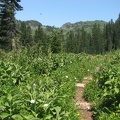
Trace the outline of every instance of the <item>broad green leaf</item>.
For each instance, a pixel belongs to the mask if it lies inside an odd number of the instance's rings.
[[[33,120],[42,120],[39,118],[32,118],[34,119],[30,119]]]
[[[59,114],[61,110],[61,107],[57,106],[54,108],[56,111],[56,118],[58,119],[59,118]]]
[[[53,109],[55,109],[58,114],[61,110],[61,107],[57,106]]]
[[[4,102],[6,103],[4,105],[9,107],[10,106],[8,102]]]
[[[44,118],[47,120],[51,120],[51,119],[53,116],[49,114],[50,115],[48,115]]]
[[[31,86],[29,84],[26,86],[29,91],[31,88]]]
[[[15,120],[23,120],[23,117],[21,115],[17,114],[16,114],[11,117]]]
[[[1,113],[0,116],[3,120],[4,119],[8,117],[9,116],[11,115],[7,113]]]
[[[115,89],[114,87],[115,93],[119,93],[119,89],[115,87]]]
[[[15,101],[14,101],[13,105],[16,104],[23,102],[21,100],[17,100]]]
[[[28,116],[23,116],[24,118],[28,120],[31,120],[35,117],[32,115],[26,115]]]
[[[10,102],[12,99],[12,95],[10,94],[8,94],[7,98]]]
[[[12,70],[12,66],[8,66],[10,67],[6,70],[8,71],[11,71]]]
[[[0,106],[0,110],[4,110],[5,108],[5,106],[1,105]]]
[[[110,81],[106,81],[105,84],[108,85],[106,84],[111,85],[111,81],[109,80]]]
[[[15,84],[17,82],[16,78],[13,78],[13,83]]]

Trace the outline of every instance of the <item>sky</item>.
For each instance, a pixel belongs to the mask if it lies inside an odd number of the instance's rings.
[[[22,1],[18,3],[23,7],[23,10],[21,11],[17,11],[15,17],[16,15],[16,19],[24,21],[29,20],[35,20],[39,21],[43,25],[48,25],[57,27],[61,27],[64,24],[68,22],[75,23],[75,22],[84,21],[102,20],[108,22],[109,22],[112,18],[114,22],[117,19],[120,12],[120,0],[20,0]]]

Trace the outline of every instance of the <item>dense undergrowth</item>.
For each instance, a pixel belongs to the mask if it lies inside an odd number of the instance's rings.
[[[93,103],[94,119],[97,120],[119,120],[120,118],[120,51],[116,51],[112,53],[104,56],[105,60],[100,66],[100,70],[96,73],[95,72],[93,80],[90,83],[86,85],[84,93],[85,99]]]
[[[104,56],[98,55],[95,56],[83,54],[68,54],[64,53],[56,54],[51,54],[50,52],[46,55],[39,50],[34,47],[33,48],[23,49],[16,52],[12,52],[8,53],[1,52],[0,57],[0,115],[0,119],[5,120],[79,120],[78,109],[73,100],[76,91],[75,82],[81,82],[84,76],[91,74],[93,74],[96,66],[101,66],[100,72],[96,73],[95,76],[96,79],[86,86],[85,95],[86,99],[91,100],[95,100],[95,106],[94,108],[95,112],[95,116],[98,116],[107,110],[106,115],[109,111],[103,106],[106,104],[96,104],[99,97],[102,103],[106,103],[111,98],[118,102],[115,102],[117,105],[120,101],[116,99],[120,96],[112,96],[112,94],[109,95],[108,94],[112,87],[106,89],[107,94],[104,95],[104,97],[101,97],[103,92],[101,92],[100,86],[104,89],[108,86],[109,82],[104,81],[104,75],[105,71],[109,78],[106,68],[102,73],[102,67],[108,66],[109,70],[109,64],[112,66],[117,66],[117,60],[115,60],[119,58],[113,58],[117,55],[114,55],[112,59],[108,56]],[[115,89],[116,92],[119,93],[118,85]],[[101,82],[97,78],[102,75]],[[107,95],[109,96],[108,99],[104,99]],[[110,106],[110,110],[114,107]],[[105,61],[109,62],[107,65]],[[95,83],[99,83],[99,86]],[[120,109],[116,109],[116,111]],[[98,119],[98,117],[95,118]],[[115,75],[111,76],[112,77]],[[114,83],[117,84],[119,83]]]

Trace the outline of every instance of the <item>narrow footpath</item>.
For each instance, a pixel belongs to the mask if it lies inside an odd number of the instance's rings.
[[[81,83],[76,83],[77,91],[75,97],[74,96],[76,104],[78,105],[80,117],[80,120],[93,120],[92,115],[93,115],[91,110],[92,106],[92,104],[86,101],[83,97],[84,88],[87,83],[91,80],[92,80],[92,75],[91,75],[87,77],[84,77],[83,82]]]

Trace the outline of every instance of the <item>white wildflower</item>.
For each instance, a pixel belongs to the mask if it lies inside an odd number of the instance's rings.
[[[30,103],[33,104],[35,103],[35,100],[30,100]]]
[[[48,107],[48,104],[44,104],[44,107]]]
[[[87,110],[90,110],[90,107],[88,105]]]
[[[64,77],[68,78],[68,76],[66,76]]]
[[[91,70],[88,69],[87,71],[89,72]]]

